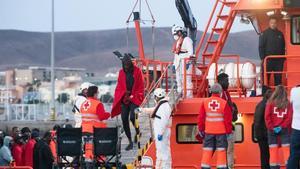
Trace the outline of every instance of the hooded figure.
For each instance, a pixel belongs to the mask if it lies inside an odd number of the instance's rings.
[[[43,139],[40,140],[35,144],[33,152],[33,168],[36,169],[52,169],[52,167],[54,160],[51,150],[49,146],[50,142],[52,138],[51,134],[49,131],[45,133]]]
[[[121,114],[123,126],[126,135],[129,141],[129,145],[126,148],[127,151],[133,148],[133,144],[131,136],[129,121],[129,117],[134,127],[135,125],[135,114],[134,110],[141,104],[144,99],[144,83],[142,73],[140,69],[133,64],[129,56],[125,56],[122,60],[122,66],[123,68],[119,71],[119,75],[116,90],[115,88],[115,93],[113,105],[112,112],[111,114],[112,118],[120,114]],[[136,131],[136,138],[139,133],[139,129],[135,127]],[[137,140],[135,138],[135,143]]]
[[[14,161],[13,160],[12,154],[10,149],[12,141],[13,141],[13,138],[9,136],[5,136],[4,138],[3,145],[0,150],[0,166],[9,166],[10,163]]]

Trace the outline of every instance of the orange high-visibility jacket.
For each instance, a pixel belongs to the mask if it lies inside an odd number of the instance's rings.
[[[94,98],[90,97],[81,105],[80,111],[82,115],[82,132],[94,133],[93,132],[93,128],[102,128],[106,127],[106,123],[102,121],[108,119],[110,116],[110,114],[106,112],[105,112],[103,104],[98,100]]]
[[[207,134],[230,134],[232,131],[232,114],[231,109],[227,102],[223,99],[218,96],[220,95],[213,94],[211,97],[204,100],[201,106],[198,119],[198,125],[199,131],[203,131]]]

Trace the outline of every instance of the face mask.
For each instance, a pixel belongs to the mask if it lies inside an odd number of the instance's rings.
[[[173,37],[175,41],[176,39],[176,42],[179,38],[179,36],[178,35],[174,35]]]

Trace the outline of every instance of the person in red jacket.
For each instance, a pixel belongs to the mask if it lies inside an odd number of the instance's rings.
[[[279,151],[280,144],[278,139],[281,139],[281,146],[283,153],[284,161],[286,164],[289,156],[290,138],[290,134],[289,132],[291,127],[292,117],[292,106],[287,97],[287,93],[285,89],[282,85],[278,85],[280,86],[276,86],[275,90],[271,97],[270,97],[266,106],[265,113],[265,118],[266,126],[268,130],[268,139],[270,154],[270,165],[271,169],[275,169],[280,168]]]
[[[226,100],[219,97],[222,92],[222,88],[220,84],[216,83],[211,87],[211,91],[212,95],[211,97],[205,99],[201,105],[198,119],[198,123],[199,135],[204,139],[203,146],[203,151],[201,165],[201,169],[207,169],[211,168],[211,161],[215,150],[217,158],[217,169],[227,169],[227,160],[226,149],[228,145],[227,139],[227,135],[232,132],[232,114],[231,109]]]
[[[12,147],[12,155],[15,162],[15,165],[18,166],[23,166],[23,149],[24,143],[23,145],[22,135],[20,134],[15,136],[15,142]]]
[[[33,152],[34,146],[36,143],[36,141],[39,136],[39,129],[36,128],[32,130],[31,137],[28,141],[24,146],[23,157],[23,162],[24,166],[28,166],[33,167]]]
[[[115,93],[112,111],[111,114],[112,118],[120,114],[121,114],[123,126],[126,135],[129,141],[129,145],[126,148],[127,151],[132,149],[133,145],[130,128],[129,118],[135,128],[136,131],[135,142],[137,142],[137,137],[139,133],[139,128],[135,126],[135,109],[141,104],[144,99],[144,83],[142,73],[140,69],[133,64],[130,57],[126,55],[122,60],[123,69],[120,70],[116,89],[115,88]]]

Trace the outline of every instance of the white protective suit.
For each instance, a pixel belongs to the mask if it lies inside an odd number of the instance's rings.
[[[76,96],[74,102],[74,108],[73,108],[75,112],[74,112],[75,128],[80,128],[81,126],[82,120],[82,116],[80,112],[81,105],[86,101],[86,97],[85,97],[81,94],[80,94]]]
[[[170,143],[171,129],[172,121],[171,116],[172,110],[168,102],[164,102],[166,103],[163,103],[157,108],[156,115],[153,119],[153,129],[155,138],[156,152],[156,169],[171,169],[172,167],[172,163],[171,152]],[[155,109],[156,108],[143,108],[142,110],[143,112],[147,112],[153,114]],[[163,137],[161,141],[158,140],[158,135],[162,135]],[[160,105],[158,104],[163,101],[167,101],[167,99],[163,99],[156,105]]]
[[[189,37],[185,37],[182,43],[181,50],[179,50],[183,53],[175,54],[174,60],[174,64],[176,72],[177,91],[179,93],[183,93],[184,81],[183,75],[184,73],[184,59],[187,58],[191,58],[189,57],[193,55],[193,42],[191,38]],[[192,89],[193,87],[192,81],[192,77],[189,75],[186,79],[186,85],[187,89]],[[187,90],[187,96],[188,98],[192,98],[193,97],[193,93],[192,90]],[[190,65],[187,70],[187,74],[191,74],[192,72],[192,65]],[[179,43],[181,42],[177,41],[177,45],[179,45]]]

